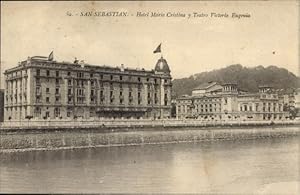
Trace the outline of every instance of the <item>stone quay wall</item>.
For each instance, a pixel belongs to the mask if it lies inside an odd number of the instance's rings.
[[[152,128],[136,129],[126,128],[118,129],[114,128],[108,129],[91,128],[87,129],[46,129],[7,131],[0,131],[0,152],[11,152],[33,150],[46,150],[65,149],[82,148],[101,147],[118,146],[135,145],[158,144],[172,143],[189,142],[215,141],[222,140],[241,140],[248,139],[271,138],[294,136],[300,136],[300,130],[299,126],[274,126],[272,127],[251,127],[243,128],[239,127],[225,128],[208,127],[198,128]]]

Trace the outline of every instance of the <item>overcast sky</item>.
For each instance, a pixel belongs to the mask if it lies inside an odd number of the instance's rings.
[[[92,64],[118,66],[123,63],[126,67],[153,69],[160,54],[153,54],[153,50],[162,42],[162,51],[170,66],[173,78],[181,78],[197,73],[225,67],[232,64],[241,64],[248,67],[260,65],[266,66],[273,65],[286,68],[290,71],[299,76],[299,1],[278,1],[232,2],[215,1],[211,2],[1,2],[1,58],[2,72],[6,69],[16,66],[19,61],[25,60],[27,56],[42,55],[47,56],[53,49],[55,61],[73,61],[75,57],[82,59],[87,63]],[[121,17],[105,17],[91,16],[83,17],[79,14],[88,11],[99,12],[120,11],[126,12],[129,16]],[[175,13],[186,14],[186,17],[137,17],[137,12],[144,12]],[[195,12],[208,14],[209,17],[188,18],[188,14]],[[250,15],[250,17],[238,19],[230,17],[233,13]],[[210,17],[212,13],[227,13],[229,18]],[[66,16],[69,12],[74,16]]]

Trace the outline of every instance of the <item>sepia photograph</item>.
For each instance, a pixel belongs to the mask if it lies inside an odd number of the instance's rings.
[[[235,194],[300,195],[300,36],[300,4],[299,0],[262,0],[200,1],[1,1],[0,58],[0,194],[143,194]]]

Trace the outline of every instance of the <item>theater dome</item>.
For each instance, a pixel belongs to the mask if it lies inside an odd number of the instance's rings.
[[[162,57],[157,61],[155,68],[155,71],[159,72],[163,72],[170,73],[170,69],[166,60]]]

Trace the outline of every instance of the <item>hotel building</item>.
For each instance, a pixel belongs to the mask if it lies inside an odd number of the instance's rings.
[[[167,62],[163,57],[158,60],[154,69],[149,71],[142,69],[134,69],[126,68],[122,65],[118,67],[89,65],[76,60],[72,63],[55,61],[46,57],[34,56],[24,61],[20,62],[18,66],[5,71],[5,121],[10,120],[27,120],[32,118],[37,120],[44,119],[52,120],[59,119],[75,119],[79,118],[84,119],[121,118],[169,118],[171,114],[171,94],[172,84],[170,70]]]

